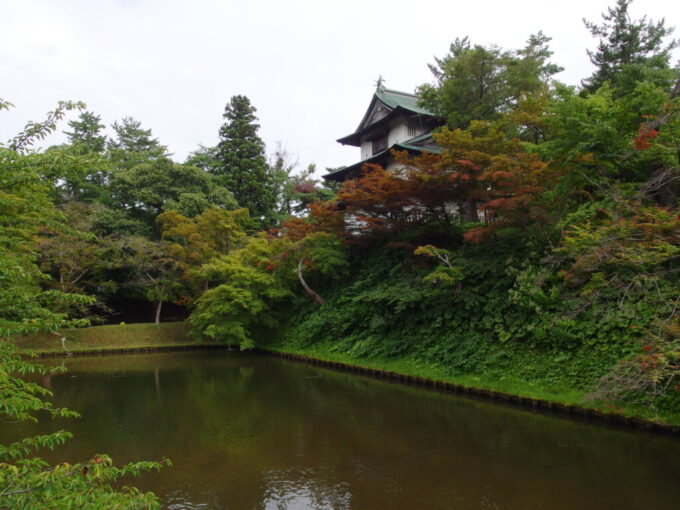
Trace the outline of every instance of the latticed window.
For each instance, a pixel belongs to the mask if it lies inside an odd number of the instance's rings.
[[[409,119],[407,127],[408,136],[412,138],[419,135],[423,132],[419,119]]]
[[[374,155],[387,149],[388,141],[388,133],[385,133],[372,140],[372,154]]]

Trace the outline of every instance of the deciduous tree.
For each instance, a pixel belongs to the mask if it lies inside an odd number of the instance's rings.
[[[185,282],[181,279],[183,272],[180,263],[174,255],[169,244],[161,241],[154,242],[142,237],[124,239],[123,249],[126,256],[126,264],[129,269],[130,277],[126,284],[132,291],[140,294],[154,304],[154,322],[159,325],[163,303],[177,300],[186,290]]]
[[[195,216],[211,206],[233,208],[236,204],[231,194],[225,189],[215,185],[209,174],[196,167],[178,164],[166,158],[160,158],[127,168],[123,167],[116,170],[111,177],[110,189],[119,207],[132,212],[135,216],[142,219],[153,227],[157,215],[166,210],[176,210],[185,216]]]
[[[29,372],[45,372],[46,368],[29,364],[14,350],[10,338],[12,334],[49,330],[86,324],[83,320],[70,321],[64,313],[55,313],[50,306],[54,300],[86,303],[92,301],[88,297],[57,291],[43,291],[40,286],[45,277],[37,266],[35,243],[38,234],[45,228],[57,228],[63,219],[50,200],[49,175],[59,162],[53,153],[27,152],[30,146],[54,130],[56,121],[68,110],[81,106],[74,103],[61,103],[43,122],[30,124],[6,146],[0,144],[0,279],[2,286],[0,298],[0,420],[10,426],[22,426],[21,422],[46,416],[57,417],[75,417],[75,413],[54,406],[46,400],[52,393],[20,376]],[[141,462],[116,468],[107,455],[95,455],[87,462],[71,464],[65,462],[52,465],[36,456],[35,451],[58,446],[71,436],[68,432],[60,431],[33,437],[24,437],[0,447],[0,505],[7,508],[27,509],[110,508],[158,508],[158,500],[150,493],[142,493],[132,488],[117,489],[112,485],[122,477],[161,467],[159,463]],[[0,110],[9,106],[7,102],[0,101]]]
[[[201,277],[200,266],[207,263],[220,256],[225,256],[231,251],[240,247],[246,240],[246,228],[250,226],[250,221],[247,209],[226,210],[212,207],[193,218],[188,218],[175,211],[168,211],[161,214],[157,218],[161,231],[161,239],[168,243],[170,253],[177,259],[183,271],[183,278],[198,294],[206,288],[209,282]]]
[[[277,327],[280,323],[280,318],[273,308],[273,304],[292,296],[291,292],[279,277],[272,261],[273,245],[265,235],[258,235],[249,238],[245,246],[213,261],[201,268],[203,278],[216,284],[214,288],[207,290],[197,301],[196,306],[190,317],[190,321],[198,333],[222,342],[237,344],[244,350],[254,347],[253,329]]]

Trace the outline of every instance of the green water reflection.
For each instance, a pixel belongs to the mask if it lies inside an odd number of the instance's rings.
[[[134,480],[134,485],[156,492],[170,509],[405,509],[508,509],[512,510],[637,509],[678,509],[680,504],[680,440],[575,421],[260,356],[223,351],[134,355],[69,359],[66,363],[70,372],[44,378],[43,382],[54,391],[56,402],[81,412],[84,418],[57,424],[74,432],[77,437],[57,452],[55,459],[77,461],[86,459],[96,452],[108,452],[117,462],[170,457],[175,467]],[[22,434],[44,431],[47,425],[23,425]]]

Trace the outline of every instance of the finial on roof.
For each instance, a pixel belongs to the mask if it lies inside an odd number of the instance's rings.
[[[385,87],[384,86],[384,81],[385,81],[382,76],[383,75],[379,75],[379,76],[375,83],[376,87],[376,91],[383,91]]]

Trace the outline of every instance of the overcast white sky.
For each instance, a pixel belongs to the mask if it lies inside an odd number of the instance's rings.
[[[553,39],[554,61],[567,69],[557,79],[574,85],[592,72],[585,50],[596,44],[582,24],[582,17],[595,21],[615,0],[526,0],[430,1],[421,3],[399,0],[384,1],[262,0],[238,1],[192,0],[0,0],[2,27],[0,34],[0,97],[15,104],[13,111],[0,113],[0,140],[7,140],[29,120],[38,120],[61,99],[83,100],[107,124],[128,115],[142,122],[181,162],[198,144],[215,145],[224,107],[233,94],[246,94],[258,110],[262,136],[270,153],[279,141],[305,165],[315,162],[321,169],[356,162],[358,150],[337,144],[334,140],[355,130],[372,95],[376,78],[382,74],[388,87],[412,92],[417,85],[432,80],[426,64],[445,54],[452,39],[468,35],[473,43],[494,44],[507,48],[520,48],[530,34],[542,30]],[[638,0],[630,7],[634,17],[666,18],[666,25],[680,26],[680,2],[675,0]],[[54,135],[46,143],[61,143],[64,135]]]

